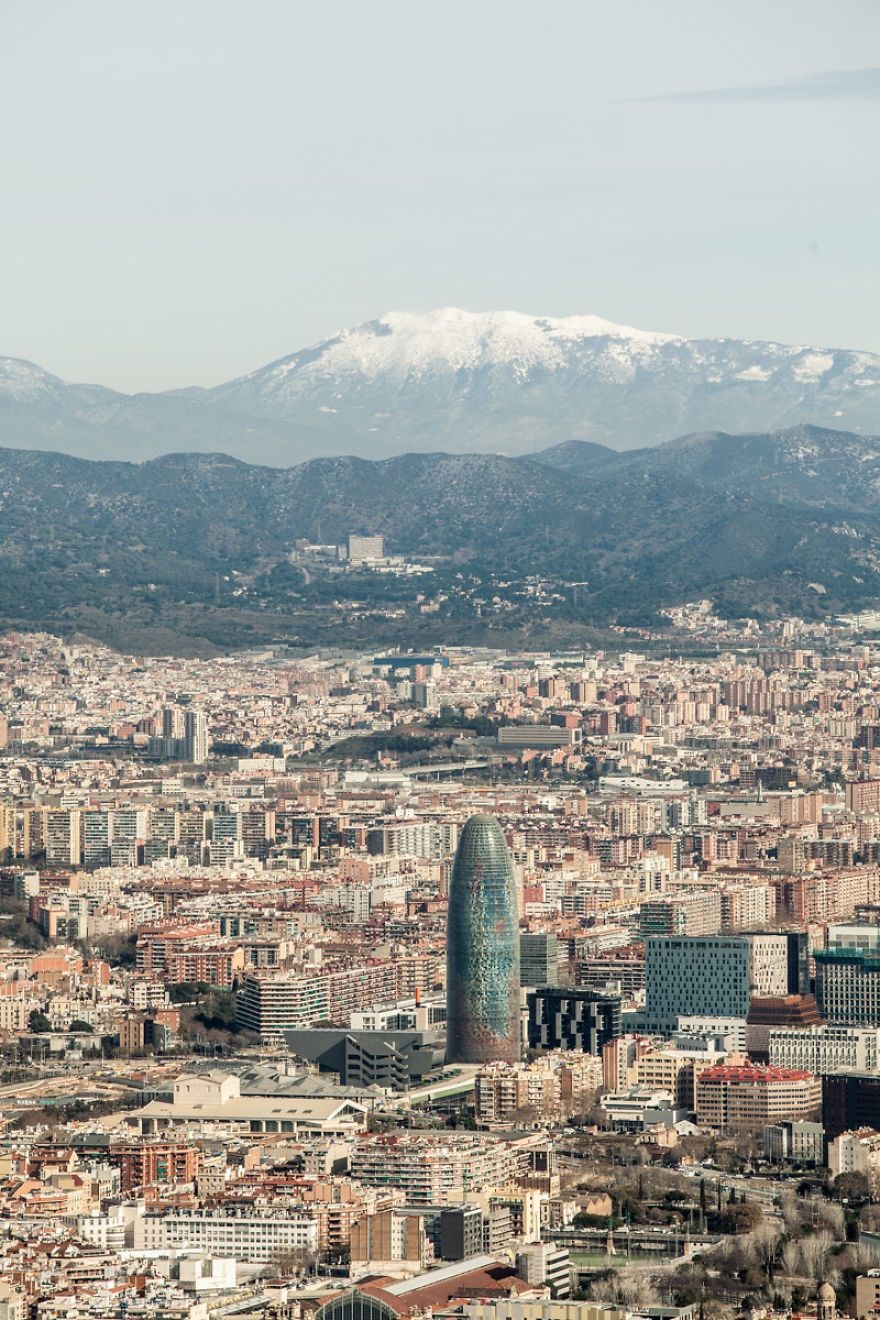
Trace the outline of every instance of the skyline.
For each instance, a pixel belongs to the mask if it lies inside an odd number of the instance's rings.
[[[217,384],[389,310],[456,305],[478,310],[512,308],[537,315],[595,314],[619,323],[695,337],[734,337],[880,351],[871,305],[880,289],[873,240],[880,189],[866,165],[876,133],[880,26],[874,5],[778,4],[769,14],[752,2],[725,14],[689,3],[635,4],[623,15],[566,3],[539,17],[526,5],[487,3],[469,17],[459,3],[436,15],[391,2],[367,16],[349,3],[308,14],[267,2],[258,23],[244,24],[237,4],[125,7],[96,0],[73,15],[62,6],[9,5],[0,64],[8,132],[1,239],[13,255],[0,278],[0,349],[73,381],[97,382],[125,392]]]

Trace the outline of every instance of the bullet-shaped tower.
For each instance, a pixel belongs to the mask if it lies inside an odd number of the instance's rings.
[[[474,1063],[520,1059],[520,983],[518,914],[512,863],[500,826],[492,816],[480,814],[470,817],[462,829],[455,858],[449,893],[447,927],[447,1061]]]

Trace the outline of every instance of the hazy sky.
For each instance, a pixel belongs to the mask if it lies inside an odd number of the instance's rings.
[[[313,0],[0,0],[0,353],[30,358],[61,375],[132,390],[215,383],[393,308],[508,308],[550,315],[589,312],[647,328],[880,349],[880,2],[871,0]]]

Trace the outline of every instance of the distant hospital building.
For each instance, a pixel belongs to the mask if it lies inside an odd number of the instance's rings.
[[[359,535],[349,534],[343,556],[353,565],[384,558],[384,537],[380,535]]]

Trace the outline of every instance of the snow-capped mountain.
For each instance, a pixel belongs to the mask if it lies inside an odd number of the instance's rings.
[[[415,450],[525,452],[570,439],[589,439],[623,449],[656,444],[692,431],[760,432],[807,423],[863,433],[880,433],[880,356],[856,351],[727,339],[695,340],[613,324],[595,316],[536,317],[514,312],[475,313],[449,308],[423,313],[392,312],[210,390],[129,397],[89,386],[68,386],[43,372],[43,384],[28,378],[41,369],[0,359],[0,443],[66,448],[78,453],[142,457],[178,449],[221,449],[246,460],[284,465],[319,454],[352,453],[371,458]]]
[[[243,417],[212,402],[202,390],[125,394],[96,385],[70,384],[28,361],[0,357],[0,446],[57,451],[88,459],[122,458],[141,461],[176,451],[223,451],[262,462],[293,463],[305,456],[339,452],[339,444],[329,440],[325,432],[304,424],[279,422],[268,418]]]
[[[712,429],[762,431],[803,422],[865,432],[880,430],[880,357],[866,353],[735,340],[689,340],[675,334],[646,332],[588,316],[545,318],[510,312],[477,313],[446,308],[421,315],[397,312],[364,324],[211,391],[213,398],[240,411],[323,427],[358,438],[358,451],[369,454],[428,448],[521,452],[569,438],[587,438],[622,449],[653,444],[690,432]]]

